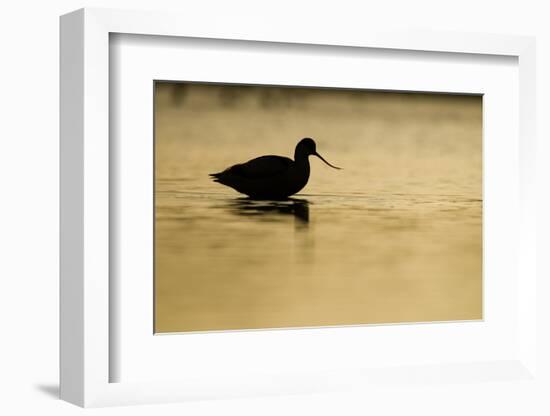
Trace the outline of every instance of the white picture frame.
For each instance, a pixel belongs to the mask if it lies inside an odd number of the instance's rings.
[[[82,9],[61,17],[61,341],[61,398],[82,407],[179,401],[201,398],[232,397],[287,393],[330,391],[360,385],[371,386],[414,378],[439,383],[448,376],[468,382],[479,382],[492,370],[505,374],[507,381],[537,383],[536,339],[536,304],[534,164],[535,121],[535,40],[529,37],[481,34],[377,31],[371,30],[328,34],[321,30],[298,32],[259,22],[251,22],[249,27],[240,26],[238,34],[230,23],[221,20],[207,27],[185,15],[100,9]],[[113,266],[109,251],[112,222],[110,207],[110,173],[114,169],[109,146],[109,109],[110,80],[109,69],[110,35],[115,33],[194,38],[219,39],[294,44],[418,51],[459,54],[502,55],[518,58],[519,71],[519,195],[520,199],[517,252],[518,281],[517,306],[518,313],[517,354],[506,359],[476,363],[444,363],[414,370],[389,368],[363,373],[361,367],[334,372],[324,378],[317,375],[297,377],[293,374],[282,374],[274,381],[272,377],[240,379],[236,384],[234,374],[227,373],[217,377],[182,381],[113,382],[110,367],[119,358],[110,346],[113,333],[110,313],[115,309],[109,277]]]

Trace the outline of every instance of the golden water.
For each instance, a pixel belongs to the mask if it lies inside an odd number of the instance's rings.
[[[156,185],[155,194],[155,332],[168,332],[481,319],[482,306],[482,101],[480,96],[417,94],[191,85],[178,86],[157,83],[155,119]],[[211,182],[207,174],[263,154],[293,155],[295,145],[303,136],[316,139],[318,152],[330,162],[344,168],[337,172],[311,156],[311,177],[305,189],[288,202],[252,201],[227,187]]]

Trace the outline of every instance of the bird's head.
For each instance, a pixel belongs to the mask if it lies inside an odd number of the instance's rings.
[[[297,145],[295,151],[295,159],[302,157],[307,157],[310,155],[316,156],[329,166],[335,169],[342,169],[333,165],[332,165],[323,158],[316,150],[316,144],[314,140],[310,138],[303,138]]]
[[[316,144],[314,140],[310,138],[304,138],[297,144],[296,149],[296,151],[302,154],[307,156],[316,154]]]

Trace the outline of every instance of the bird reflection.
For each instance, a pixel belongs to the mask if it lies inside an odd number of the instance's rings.
[[[309,201],[305,199],[291,198],[284,200],[256,200],[249,198],[238,198],[231,201],[229,205],[232,212],[238,215],[247,216],[257,216],[263,218],[274,215],[287,216],[294,216],[297,221],[297,224],[306,225],[309,223]]]

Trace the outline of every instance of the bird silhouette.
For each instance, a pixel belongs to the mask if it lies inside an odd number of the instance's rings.
[[[295,147],[294,160],[287,157],[270,155],[258,157],[241,164],[237,164],[217,173],[210,174],[214,181],[232,188],[254,199],[267,199],[280,200],[285,199],[303,189],[307,184],[310,174],[309,155],[316,156],[329,166],[335,169],[342,169],[327,162],[316,150],[316,142],[310,138],[302,138]]]

